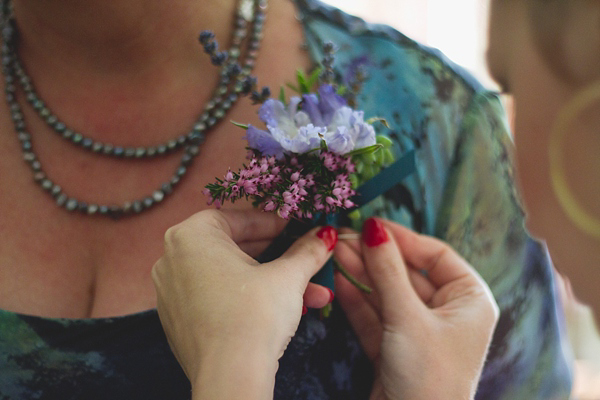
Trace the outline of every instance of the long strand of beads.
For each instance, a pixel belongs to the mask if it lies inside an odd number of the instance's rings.
[[[2,52],[2,69],[5,79],[5,94],[17,136],[21,144],[24,159],[32,169],[34,180],[43,189],[54,198],[57,205],[69,211],[79,211],[85,215],[104,215],[114,218],[138,214],[162,202],[164,198],[171,194],[186,173],[190,164],[198,154],[206,132],[218,123],[241,94],[249,94],[253,88],[248,84],[259,46],[265,17],[266,0],[241,0],[234,35],[232,50],[229,60],[222,69],[220,82],[212,99],[206,105],[202,113],[190,132],[162,145],[147,147],[120,147],[99,143],[74,132],[66,138],[64,133],[68,128],[59,125],[61,136],[82,147],[103,155],[140,158],[158,155],[183,147],[184,153],[179,164],[171,178],[150,194],[139,199],[119,205],[106,205],[84,202],[70,196],[44,172],[41,164],[34,152],[30,134],[27,130],[22,110],[17,100],[15,83],[19,81],[23,85],[28,83],[33,88],[28,77],[23,81],[24,75],[16,59],[16,39],[17,33],[9,1],[2,1],[0,8],[0,27],[3,37]],[[239,48],[245,37],[243,25],[253,21],[253,30],[245,59],[237,74],[230,73],[240,55]],[[60,121],[54,119],[48,120],[53,114],[46,107],[48,115],[42,119],[55,127]],[[249,3],[253,12],[248,14]],[[27,97],[31,93],[24,89]],[[237,78],[231,83],[231,77]]]

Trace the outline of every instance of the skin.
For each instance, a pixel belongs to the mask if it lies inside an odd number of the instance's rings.
[[[596,1],[551,2],[556,9],[537,1],[509,0],[493,0],[491,6],[488,62],[491,72],[513,97],[515,104],[515,156],[517,177],[527,213],[527,226],[533,235],[546,241],[556,268],[570,279],[575,293],[594,309],[596,317],[600,319],[600,296],[597,290],[597,267],[600,263],[600,239],[585,233],[568,218],[558,201],[552,186],[549,165],[549,138],[557,116],[574,95],[600,78],[598,56],[600,52],[600,4]],[[600,101],[590,105],[567,130],[564,143],[565,171],[570,189],[586,210],[600,220],[600,158],[597,153],[600,148],[600,122],[597,118],[600,107]],[[552,25],[554,34],[546,30]],[[555,4],[563,4],[561,8]]]
[[[123,2],[118,0],[84,2],[57,0],[43,2],[16,0],[14,6],[21,36],[19,53],[39,93],[51,108],[70,125],[102,142],[149,145],[161,142],[187,131],[212,93],[219,74],[196,41],[201,29],[213,29],[219,38],[229,38],[235,4],[233,0],[160,2],[141,0]],[[31,172],[25,163],[4,101],[0,103],[0,171],[0,185],[7,189],[0,192],[0,209],[12,211],[0,214],[0,308],[40,316],[78,318],[123,315],[156,307],[156,296],[150,274],[153,264],[162,255],[164,231],[208,206],[201,188],[229,168],[243,164],[246,155],[243,130],[233,127],[228,120],[258,123],[256,109],[248,99],[241,99],[219,126],[210,133],[188,174],[172,197],[153,210],[139,217],[115,221],[99,218],[87,218],[61,210],[32,180]],[[121,203],[149,193],[170,177],[181,155],[175,155],[145,163],[121,162],[88,154],[57,139],[28,107],[24,107],[26,120],[32,133],[34,148],[49,176],[76,198],[109,203]],[[262,86],[279,87],[293,80],[298,66],[309,68],[310,60],[300,46],[303,40],[301,26],[296,22],[294,6],[288,1],[273,1],[269,10],[264,39],[255,70]],[[239,202],[232,208],[249,209],[251,204]],[[228,39],[221,39],[224,48]]]

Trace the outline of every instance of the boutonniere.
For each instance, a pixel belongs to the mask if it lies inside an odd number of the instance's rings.
[[[334,45],[328,42],[323,49],[325,55],[321,65],[309,74],[298,70],[296,85],[287,85],[296,93],[288,98],[283,87],[277,99],[272,98],[269,88],[256,89],[256,79],[252,77],[246,80],[247,91],[255,104],[261,104],[257,114],[264,125],[260,127],[236,122],[232,123],[246,131],[243,137],[247,142],[248,162],[236,171],[228,170],[223,177],[205,186],[204,193],[208,198],[208,203],[219,207],[226,202],[234,202],[240,199],[252,200],[253,204],[266,212],[276,212],[281,218],[305,220],[315,224],[317,220],[335,225],[339,213],[346,213],[350,219],[360,219],[360,213],[355,203],[357,188],[377,175],[382,169],[396,161],[392,151],[392,140],[376,133],[375,123],[388,127],[383,118],[365,116],[364,112],[355,107],[355,100],[365,78],[363,69],[354,67],[346,85],[337,85],[334,81],[333,61]],[[333,267],[362,291],[371,292],[370,288],[359,282],[340,265],[330,260],[312,280],[333,289]],[[321,310],[322,316],[328,316],[331,309],[330,305]]]
[[[238,127],[245,129],[249,162],[237,171],[228,170],[223,177],[206,186],[204,192],[209,198],[208,203],[219,207],[226,201],[234,202],[239,199],[251,199],[254,205],[268,212],[274,212],[283,218],[311,219],[318,214],[335,214],[354,208],[355,204],[352,199],[359,185],[376,175],[380,169],[394,161],[394,157],[391,151],[392,141],[386,137],[377,134],[373,124],[377,122],[386,125],[386,121],[377,117],[366,119],[363,111],[350,107],[359,85],[338,86],[333,83],[333,45],[326,43],[324,64],[308,75],[301,71],[297,72],[297,86],[289,85],[297,94],[287,99],[283,87],[280,91],[278,99],[270,98],[270,90],[263,88],[261,92],[253,91],[251,96],[255,103],[261,103],[258,114],[265,127],[234,123]]]

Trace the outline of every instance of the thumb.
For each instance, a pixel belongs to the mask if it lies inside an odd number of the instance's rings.
[[[395,241],[382,222],[376,218],[369,218],[364,222],[362,233],[362,251],[364,264],[368,274],[371,279],[380,299],[382,316],[385,322],[390,322],[405,310],[410,310],[423,305],[411,283],[405,262]]]
[[[282,256],[268,264],[280,269],[285,269],[286,273],[293,272],[301,274],[303,280],[307,283],[323,266],[330,257],[338,239],[337,231],[331,226],[320,227],[310,231],[294,242],[292,245]]]

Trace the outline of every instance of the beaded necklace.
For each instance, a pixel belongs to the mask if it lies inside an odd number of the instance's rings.
[[[176,189],[194,159],[198,155],[206,133],[222,120],[241,95],[248,94],[253,88],[255,81],[251,76],[262,36],[267,0],[239,0],[230,49],[224,52],[217,51],[217,45],[210,32],[202,32],[199,39],[204,46],[204,50],[211,55],[213,64],[220,66],[220,78],[212,96],[189,131],[163,143],[151,146],[124,146],[99,142],[71,128],[56,115],[39,96],[17,53],[17,41],[18,37],[10,0],[2,0],[0,4],[0,29],[3,37],[2,54],[2,70],[5,80],[5,95],[16,133],[21,145],[25,162],[30,166],[35,182],[54,199],[57,205],[71,212],[79,211],[82,215],[102,215],[114,218],[141,213],[159,204]],[[59,137],[84,150],[102,156],[130,159],[141,159],[154,158],[177,151],[184,151],[180,162],[171,178],[147,196],[119,205],[108,205],[84,202],[70,196],[44,172],[41,164],[33,150],[31,134],[27,130],[22,109],[16,98],[17,85],[21,88],[28,103],[37,114]],[[244,52],[240,49],[246,40],[248,44]]]

